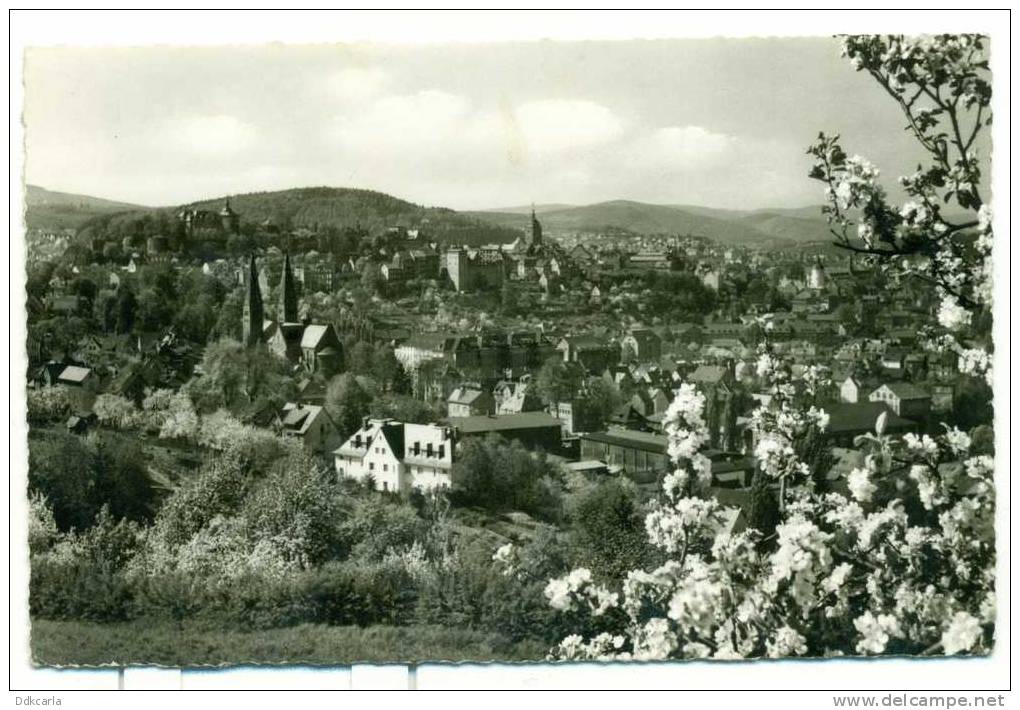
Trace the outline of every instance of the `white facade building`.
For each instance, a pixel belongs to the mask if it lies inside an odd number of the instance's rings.
[[[336,472],[342,477],[351,478],[361,482],[371,477],[377,490],[400,491],[402,440],[403,426],[391,420],[366,420],[360,429],[333,453]]]
[[[423,490],[438,488],[448,488],[451,484],[451,471],[454,459],[454,437],[451,429],[434,425],[414,424],[404,424],[404,433],[405,453],[403,462],[405,479],[409,486]]]
[[[335,468],[339,476],[361,481],[372,478],[376,490],[404,493],[414,488],[425,490],[450,486],[454,441],[452,430],[434,425],[407,424],[390,419],[369,419],[339,448],[334,451]]]

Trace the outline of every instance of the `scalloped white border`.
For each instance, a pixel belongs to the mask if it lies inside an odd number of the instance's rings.
[[[913,11],[687,11],[421,12],[349,12],[322,14],[288,11],[271,14],[218,12],[83,13],[68,11],[10,14],[11,139],[10,246],[10,326],[3,336],[13,345],[8,389],[11,442],[9,542],[11,554],[11,688],[151,688],[131,682],[145,674],[112,670],[62,671],[33,669],[28,662],[26,506],[23,494],[25,482],[24,353],[24,255],[20,207],[22,197],[21,60],[23,47],[34,45],[252,44],[273,41],[296,43],[367,41],[389,43],[484,42],[545,39],[562,40],[729,36],[796,36],[859,32],[981,32],[991,36],[995,98],[993,186],[997,235],[995,270],[996,292],[996,408],[999,556],[1000,640],[991,658],[921,662],[906,659],[830,662],[812,667],[809,662],[725,664],[575,665],[424,665],[410,670],[392,666],[343,669],[327,681],[320,672],[297,669],[243,669],[228,671],[183,671],[180,687],[289,688],[312,687],[465,688],[672,688],[676,689],[729,688],[732,701],[763,708],[832,707],[831,693],[739,694],[739,689],[912,688],[1007,688],[1010,581],[1007,566],[1013,544],[1008,519],[1010,508],[1010,386],[1009,197],[1010,94],[1009,16],[995,11],[950,11],[925,8]],[[115,702],[105,694],[83,699],[88,705]],[[145,699],[160,706],[174,701],[161,696]],[[177,671],[161,670],[159,687]],[[725,702],[721,697],[704,698],[708,703]],[[297,697],[303,703],[314,699],[304,695]]]

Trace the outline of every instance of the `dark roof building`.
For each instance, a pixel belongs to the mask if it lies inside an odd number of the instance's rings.
[[[541,449],[551,452],[557,452],[561,444],[561,421],[546,412],[521,412],[523,413],[494,416],[448,417],[448,424],[456,430],[460,439],[495,434],[507,439],[520,441],[526,448]]]
[[[881,414],[886,414],[885,432],[891,434],[903,433],[915,430],[918,425],[913,421],[899,416],[885,404],[880,402],[858,402],[856,403],[840,403],[826,404],[823,408],[830,418],[826,433],[828,437],[834,444],[851,443],[854,437],[875,431],[876,422]]]

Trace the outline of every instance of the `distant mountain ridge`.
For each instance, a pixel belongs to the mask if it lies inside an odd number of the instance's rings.
[[[280,226],[311,229],[334,228],[339,229],[362,228],[374,233],[392,226],[425,227],[432,237],[445,242],[475,245],[487,243],[510,243],[520,235],[517,230],[444,207],[426,207],[380,192],[358,188],[305,187],[271,192],[260,192],[226,196],[189,204],[199,209],[220,209],[226,198],[243,220],[259,223],[268,221]]]
[[[539,214],[544,227],[553,232],[601,231],[607,229],[618,229],[641,233],[677,233],[707,237],[723,244],[742,244],[750,246],[783,246],[828,241],[831,237],[820,207],[786,208],[740,211],[684,205],[659,205],[627,200],[615,200],[582,206],[550,207]],[[467,213],[510,227],[526,228],[529,210],[513,208],[503,211],[479,211]]]
[[[147,207],[90,196],[49,190],[35,185],[27,184],[25,188],[25,212],[26,226],[30,229],[76,229],[89,220],[99,216],[122,212],[148,209]]]
[[[338,230],[360,228],[374,234],[393,226],[424,227],[430,238],[446,243],[475,245],[512,242],[521,235],[521,231],[441,207],[425,207],[379,192],[356,188],[303,187],[285,190],[220,196],[173,207],[150,208],[62,193],[52,193],[42,189],[34,190],[28,205],[29,225],[44,229],[94,227],[102,231],[108,223],[126,224],[145,214],[175,215],[184,207],[218,212],[227,200],[244,223],[263,224],[267,222],[283,229]],[[74,210],[76,218],[73,223],[61,222],[55,210]]]
[[[474,245],[511,242],[530,227],[531,204],[497,210],[457,211],[443,207],[426,207],[380,192],[355,188],[305,187],[285,190],[221,196],[187,204],[198,209],[219,210],[226,198],[246,222],[272,222],[281,227],[314,229],[359,227],[375,232],[390,226],[425,226],[438,241]],[[770,248],[829,242],[833,239],[820,207],[732,210],[697,206],[652,204],[629,200],[616,200],[587,205],[555,203],[535,204],[534,209],[549,234],[613,230],[650,234],[659,233],[688,234],[710,238],[721,244]],[[175,212],[180,208],[153,208],[88,196],[58,192],[31,185],[26,188],[26,211],[29,228],[77,228],[96,217],[154,211]]]
[[[84,195],[54,191],[35,185],[27,184],[25,188],[25,201],[27,206],[73,206],[92,209],[113,211],[139,209],[149,209],[145,206]]]
[[[488,208],[484,210],[476,210],[476,212],[489,212],[515,214],[529,214],[533,211],[538,215],[544,214],[550,212],[578,207],[578,205],[566,203],[543,203],[545,204],[524,205],[499,208]]]

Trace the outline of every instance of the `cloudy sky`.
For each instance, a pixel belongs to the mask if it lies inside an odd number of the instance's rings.
[[[172,205],[220,195],[312,185],[359,187],[383,191],[418,203],[468,209],[551,202],[586,203],[616,199],[736,208],[791,207],[820,203],[820,184],[805,178],[810,162],[803,152],[820,130],[842,132],[847,150],[868,155],[888,176],[908,172],[919,159],[895,107],[869,78],[850,69],[832,38],[767,40],[701,40],[418,46],[344,45],[213,48],[33,49],[25,56],[26,181],[48,188],[152,205]]]

